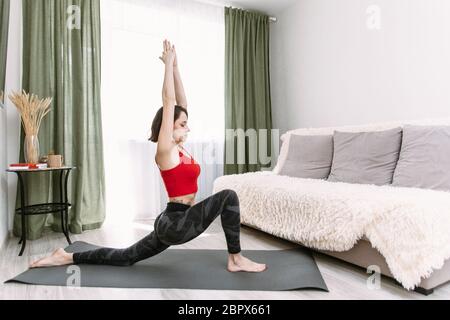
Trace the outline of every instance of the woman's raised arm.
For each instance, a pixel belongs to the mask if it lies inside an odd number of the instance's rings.
[[[163,118],[158,139],[158,152],[166,152],[170,151],[173,145],[173,126],[176,100],[174,82],[174,69],[173,65],[175,58],[175,52],[173,47],[166,39],[164,42],[164,50],[161,59],[165,65],[165,73],[162,93],[163,107]]]
[[[178,64],[178,60],[176,50],[174,45],[175,58],[173,66],[174,68],[174,76],[175,90],[177,105],[181,106],[187,109],[187,101],[184,88],[179,69]]]

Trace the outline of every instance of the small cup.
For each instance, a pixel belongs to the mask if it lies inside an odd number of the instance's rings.
[[[51,168],[59,168],[63,166],[63,156],[61,155],[49,155],[48,158],[48,167]]]

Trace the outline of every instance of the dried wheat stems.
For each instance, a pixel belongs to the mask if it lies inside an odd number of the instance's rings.
[[[14,92],[8,96],[9,98],[14,104],[16,106],[21,117],[21,121],[26,135],[37,135],[39,131],[41,124],[42,120],[50,111],[50,105],[52,101],[52,98],[39,99],[35,94],[28,95],[24,90],[22,93],[18,93]]]

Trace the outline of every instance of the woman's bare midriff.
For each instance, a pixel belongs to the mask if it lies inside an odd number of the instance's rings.
[[[179,197],[169,198],[169,202],[172,202],[186,204],[192,206],[195,204],[195,199],[196,193]]]

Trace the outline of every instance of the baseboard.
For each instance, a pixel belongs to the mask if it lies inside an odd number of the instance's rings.
[[[0,239],[1,243],[0,241],[0,251],[2,251],[7,243],[7,242],[10,237],[11,233],[12,232],[8,231],[3,238],[4,239]]]

